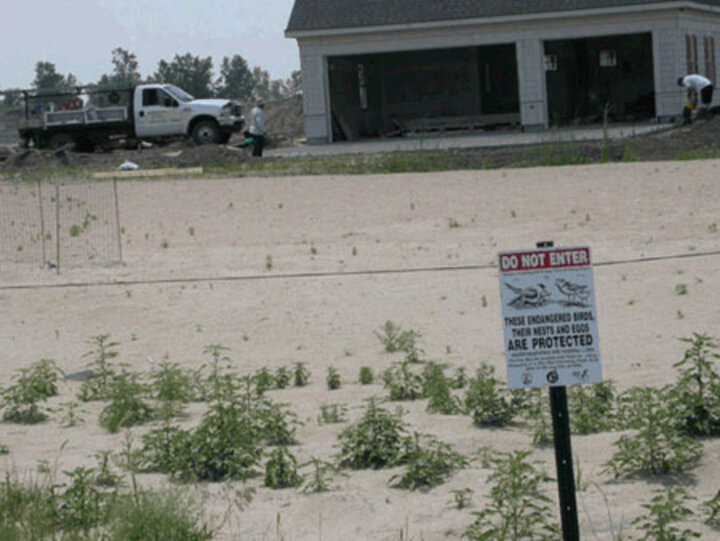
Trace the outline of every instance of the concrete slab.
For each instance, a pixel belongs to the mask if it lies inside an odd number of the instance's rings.
[[[518,146],[543,143],[603,140],[603,130],[601,126],[569,127],[553,130],[532,132],[510,131],[499,131],[464,134],[439,134],[417,135],[393,138],[368,140],[318,145],[303,145],[266,150],[265,154],[269,157],[287,157],[382,153],[406,151],[482,148],[509,146]],[[672,128],[673,124],[652,122],[640,124],[614,125],[608,129],[609,139],[618,140],[654,133]]]

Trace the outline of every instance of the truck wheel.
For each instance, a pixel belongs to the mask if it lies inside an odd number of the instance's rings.
[[[209,120],[200,120],[192,127],[191,134],[192,138],[196,143],[201,145],[206,144],[217,144],[220,140],[221,135],[219,127],[215,121]]]
[[[48,147],[52,150],[57,150],[70,145],[70,150],[74,150],[76,142],[74,137],[70,134],[65,132],[61,132],[52,135],[48,141]]]

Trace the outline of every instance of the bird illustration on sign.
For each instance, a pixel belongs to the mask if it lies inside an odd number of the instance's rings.
[[[589,287],[590,286],[573,283],[563,279],[557,279],[555,282],[555,286],[566,298],[565,304],[569,306],[577,306],[586,307],[591,291]]]
[[[505,286],[513,292],[515,296],[506,304],[516,309],[531,309],[545,306],[551,303],[560,304],[566,306],[587,307],[591,292],[590,286],[570,282],[564,279],[557,279],[555,282],[555,287],[565,298],[561,300],[552,300],[552,293],[544,283],[538,283],[534,286],[518,287],[505,281]]]
[[[538,283],[536,288],[530,286],[522,288],[514,286],[506,282],[505,285],[517,296],[509,302],[508,305],[518,309],[540,307],[546,305],[551,294],[546,288],[544,284]]]

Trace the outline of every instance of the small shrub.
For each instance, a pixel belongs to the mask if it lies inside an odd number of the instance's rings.
[[[264,486],[274,489],[280,489],[301,486],[303,478],[298,472],[297,463],[296,459],[288,449],[287,447],[281,446],[273,450],[267,463],[265,469]]]
[[[212,357],[211,371],[206,384],[208,403],[208,408],[197,427],[191,430],[185,430],[172,426],[167,421],[162,428],[151,431],[143,437],[142,454],[146,470],[165,472],[182,480],[196,480],[219,481],[231,479],[244,480],[253,475],[262,455],[262,446],[267,439],[285,440],[289,436],[282,412],[269,407],[269,401],[263,400],[251,378],[238,379],[232,371],[230,359],[223,354],[228,349],[218,345],[206,347],[205,352]]]
[[[629,427],[636,429],[635,434],[622,436],[615,444],[619,449],[605,465],[605,471],[613,474],[616,478],[646,475],[655,475],[681,472],[696,465],[702,456],[702,445],[688,436],[679,425],[672,404],[672,388],[666,387],[661,389],[647,388],[637,388],[631,393],[633,405],[631,409],[638,413],[627,418]],[[629,402],[625,397],[624,402]]]
[[[332,480],[335,476],[341,475],[345,475],[337,466],[329,462],[323,461],[313,456],[310,461],[300,466],[300,468],[312,467],[312,473],[308,475],[306,483],[301,490],[306,493],[316,493],[328,491]]]
[[[718,345],[712,338],[707,335],[695,333],[691,338],[680,339],[690,346],[685,352],[682,360],[674,365],[680,372],[674,395],[674,402],[687,432],[694,436],[720,436],[720,377],[715,368],[713,360],[720,359]]]
[[[333,367],[328,367],[326,379],[327,386],[329,390],[335,390],[340,389],[342,385],[342,381],[339,372]]]
[[[197,399],[196,386],[196,382],[198,375],[188,370],[184,370],[177,364],[164,361],[159,364],[157,369],[152,373],[150,386],[153,398],[161,401],[168,402],[187,403]]]
[[[514,410],[509,392],[501,382],[494,377],[494,368],[486,364],[482,363],[475,376],[470,382],[465,395],[465,410],[473,419],[473,423],[478,426],[504,426],[511,422],[514,415]]]
[[[614,407],[615,390],[611,382],[604,382],[600,384],[570,387],[568,394],[568,406],[572,433],[583,435],[598,433],[610,430],[615,426]]]
[[[637,518],[632,523],[644,532],[644,536],[638,539],[642,541],[685,541],[691,538],[699,538],[700,534],[687,528],[682,530],[674,524],[686,520],[694,514],[686,505],[692,498],[682,487],[670,486],[655,491],[651,503],[642,505],[643,508],[647,509],[647,513]]]
[[[262,368],[256,372],[253,378],[254,383],[259,394],[263,394],[265,391],[273,389],[275,386],[275,378],[273,374],[266,368]]]
[[[719,489],[715,496],[711,499],[703,503],[703,508],[707,516],[705,523],[715,529],[720,529],[720,491]]]
[[[92,379],[83,383],[80,389],[79,395],[79,399],[83,401],[91,401],[104,400],[108,398],[108,389],[112,380],[116,374],[116,369],[110,362],[118,356],[117,348],[119,343],[110,341],[110,334],[93,336],[88,343],[95,348],[88,352],[83,356],[94,358],[90,364],[93,374]]]
[[[403,421],[399,412],[393,414],[379,407],[375,399],[370,399],[362,418],[357,422],[343,430],[339,436],[340,449],[339,462],[341,466],[353,469],[378,469],[395,465],[401,461],[404,441],[407,437],[406,425]]]
[[[288,388],[292,380],[292,376],[289,370],[285,367],[279,367],[276,371],[274,379],[275,379],[275,385],[276,389],[283,389]]]
[[[371,385],[374,381],[374,374],[372,368],[368,366],[364,366],[360,368],[359,376],[359,380],[362,385]]]
[[[389,391],[389,399],[393,401],[414,400],[423,398],[423,381],[421,376],[413,371],[412,364],[406,360],[392,365],[383,375],[385,386]]]
[[[380,331],[373,332],[383,345],[386,352],[390,353],[399,352],[404,352],[408,361],[418,363],[423,352],[418,346],[418,342],[421,337],[420,333],[414,330],[404,330],[399,326],[388,320]]]
[[[516,451],[512,453],[496,456],[490,459],[494,471],[489,475],[488,482],[492,484],[490,492],[490,500],[482,511],[474,513],[476,519],[464,532],[463,537],[475,541],[487,540],[500,541],[514,541],[524,539],[536,541],[555,541],[561,537],[557,526],[552,520],[554,516],[550,506],[551,500],[541,490],[541,485],[550,480],[546,473],[526,460],[530,454],[528,451]]]
[[[429,363],[423,371],[423,394],[428,398],[428,402],[426,410],[431,413],[437,413],[450,415],[457,414],[462,412],[462,407],[459,399],[452,394],[450,384],[444,374],[444,370],[442,366],[436,363]]]
[[[254,406],[251,407],[249,412],[253,419],[258,433],[258,438],[267,445],[292,445],[296,443],[296,426],[300,424],[295,413],[287,408],[286,405],[274,403],[266,399],[262,399],[257,401]]]
[[[98,468],[94,480],[95,485],[102,487],[118,487],[121,482],[121,477],[110,470],[110,460],[112,456],[112,451],[101,451],[95,454],[98,464]]]
[[[43,360],[26,368],[20,369],[14,383],[0,392],[1,401],[0,405],[4,410],[2,419],[6,422],[25,424],[35,424],[47,420],[47,412],[42,409],[39,403],[45,401],[47,397],[57,394],[56,382],[59,371],[54,365],[53,361]]]
[[[411,490],[430,489],[443,483],[448,476],[455,470],[466,466],[468,462],[466,458],[453,450],[451,446],[442,442],[431,436],[415,433],[412,438],[406,439],[404,455],[402,459],[405,469],[404,473],[395,475],[390,478],[390,482],[394,487]]]
[[[320,413],[317,418],[319,425],[341,423],[347,421],[347,408],[345,405],[337,404],[322,404],[320,407]]]
[[[102,411],[100,415],[100,424],[111,433],[117,432],[120,428],[133,426],[145,423],[151,420],[153,415],[153,409],[143,400],[147,393],[146,387],[139,382],[139,375],[123,371],[114,377],[106,390],[111,402]]]
[[[63,411],[63,415],[60,420],[62,426],[67,428],[76,426],[79,424],[84,422],[84,418],[79,413],[87,413],[87,411],[79,409],[79,404],[75,401],[70,401],[62,404]]]
[[[305,363],[299,362],[295,364],[293,372],[294,378],[294,385],[297,387],[302,387],[308,384],[310,375],[309,371],[306,367]]]
[[[0,443],[0,455],[6,455],[10,453],[10,451],[9,447],[5,444]]]
[[[449,384],[452,389],[464,389],[469,382],[469,378],[467,376],[466,371],[464,367],[458,367],[455,372],[454,376],[449,380]]]

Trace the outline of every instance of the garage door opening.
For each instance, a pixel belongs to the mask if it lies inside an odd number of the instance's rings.
[[[514,43],[493,46],[331,57],[328,61],[333,140],[350,140],[388,136],[417,131],[478,129],[520,124],[516,52]]]
[[[655,117],[652,40],[650,33],[644,34],[621,35],[582,39],[547,41],[544,45],[549,117],[551,125],[601,123],[606,109],[610,119],[617,121],[636,121]]]

